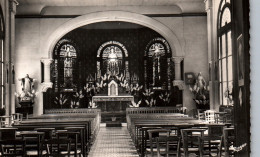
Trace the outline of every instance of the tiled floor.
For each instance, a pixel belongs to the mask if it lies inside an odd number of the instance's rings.
[[[133,143],[128,132],[126,127],[124,126],[122,127],[101,127],[96,140],[90,151],[89,156],[90,157],[138,157],[138,155]]]

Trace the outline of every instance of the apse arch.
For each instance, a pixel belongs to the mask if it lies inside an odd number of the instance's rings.
[[[183,50],[179,41],[177,37],[172,31],[172,30],[160,22],[152,18],[143,15],[130,12],[120,11],[107,11],[103,12],[95,12],[77,17],[70,20],[66,22],[56,29],[49,37],[47,41],[43,47],[45,50],[42,51],[48,52],[48,58],[52,58],[53,54],[53,51],[56,44],[64,35],[73,30],[82,26],[94,23],[111,21],[115,21],[128,22],[137,24],[145,26],[157,32],[165,38],[169,44],[171,48],[172,52],[172,56],[184,56]]]

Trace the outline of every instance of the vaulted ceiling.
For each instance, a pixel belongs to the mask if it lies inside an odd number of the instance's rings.
[[[54,14],[53,10],[60,8],[67,8],[74,9],[78,8],[82,10],[91,8],[93,11],[106,10],[123,10],[125,9],[129,11],[134,10],[141,10],[138,12],[145,10],[153,10],[157,13],[162,11],[168,13],[174,12],[173,13],[179,12],[177,13],[200,13],[205,12],[204,5],[204,0],[17,0],[19,4],[17,7],[17,15],[30,14]],[[154,9],[157,8],[157,12],[156,9]]]

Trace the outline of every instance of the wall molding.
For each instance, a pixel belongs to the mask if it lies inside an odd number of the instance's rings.
[[[148,17],[184,17],[201,16],[205,16],[206,18],[207,14],[203,12],[199,13],[189,13],[173,14],[141,14]],[[35,15],[31,14],[33,15],[16,15],[15,18],[75,18],[83,15]]]

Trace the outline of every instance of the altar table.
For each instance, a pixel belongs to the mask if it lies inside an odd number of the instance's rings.
[[[134,97],[130,95],[121,95],[117,96],[93,96],[92,101],[97,104],[98,108],[101,108],[101,111],[104,112],[125,111],[127,106],[128,108],[129,106],[129,105],[134,99]]]

